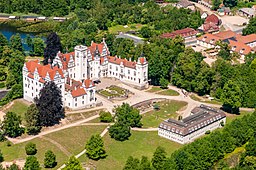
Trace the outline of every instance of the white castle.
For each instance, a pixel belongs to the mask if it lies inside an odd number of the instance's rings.
[[[103,38],[103,42],[99,44],[92,42],[90,47],[80,45],[75,47],[75,51],[70,53],[63,54],[59,52],[51,64],[45,65],[41,65],[38,60],[25,62],[23,69],[23,93],[25,100],[33,102],[35,97],[37,97],[45,82],[52,81],[60,88],[63,98],[64,106],[73,109],[79,109],[89,107],[94,107],[96,104],[94,81],[98,81],[101,77],[112,77],[121,80],[122,82],[141,89],[148,87],[148,64],[145,57],[139,57],[137,61],[133,61],[110,56],[110,52]]]

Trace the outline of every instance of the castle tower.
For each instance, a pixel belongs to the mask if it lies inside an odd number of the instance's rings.
[[[74,79],[78,81],[83,81],[81,80],[87,79],[87,47],[82,45],[81,45],[74,47],[75,51],[75,56],[74,61],[75,59],[75,70],[76,70],[75,74]]]

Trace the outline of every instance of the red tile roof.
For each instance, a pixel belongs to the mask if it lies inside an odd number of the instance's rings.
[[[82,88],[78,88],[71,91],[72,98],[73,97],[77,97],[81,96],[86,95],[86,91]]]
[[[234,51],[240,54],[244,54],[244,55],[249,54],[252,50],[250,47],[240,42],[235,41],[231,40],[229,40],[229,44],[231,47],[231,51]],[[241,52],[242,50],[242,53]]]
[[[236,36],[236,40],[239,42],[241,42],[245,44],[252,43],[250,42],[255,42],[256,40],[256,34],[251,34],[249,35],[244,36],[240,35]]]
[[[206,23],[216,23],[214,24],[219,25],[220,21],[218,17],[214,14],[209,15],[206,19],[205,22]]]
[[[38,61],[39,60],[33,60],[35,61],[30,61],[26,62],[26,67],[28,70],[29,73],[28,77],[29,75],[32,79],[32,76],[36,70],[37,69],[39,76],[44,79],[46,76],[48,74],[51,80],[54,80],[55,75],[58,73],[60,74],[63,79],[64,77],[64,75],[62,69],[61,69],[57,67],[53,67],[53,68],[49,65],[44,65],[44,66],[39,64]],[[34,76],[33,77],[34,79]]]
[[[108,58],[108,62],[120,65],[122,62],[124,66],[127,67],[132,68],[136,68],[136,62],[129,61],[126,59],[121,59],[115,56],[116,57],[109,56]]]
[[[95,86],[95,84],[91,81],[93,80],[88,79],[87,78],[84,82],[86,88],[89,88],[91,86]]]
[[[202,28],[203,26],[203,31],[206,32],[214,32],[219,31],[219,26],[218,26],[215,24],[210,22],[210,23],[203,24]]]
[[[226,30],[228,31],[222,31],[216,34],[213,34],[216,36],[221,38],[222,40],[227,39],[234,37],[236,37],[238,34],[230,30]]]
[[[184,28],[186,29],[177,30],[170,33],[165,33],[160,36],[162,38],[174,38],[179,35],[180,36],[182,36],[184,38],[192,35],[196,35],[198,32],[192,28]]]
[[[66,54],[59,53],[58,55],[62,63],[64,71],[65,70],[66,70],[68,66],[68,64],[72,55],[73,59],[74,61],[75,59],[74,55],[75,57],[75,52],[71,52],[69,53],[64,53]]]
[[[206,34],[201,36],[197,39],[203,41],[207,43],[209,43],[215,45],[216,42],[220,40],[221,40],[221,38],[216,36],[214,35],[216,34]]]

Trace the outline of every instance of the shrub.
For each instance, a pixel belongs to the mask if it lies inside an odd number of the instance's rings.
[[[52,168],[56,166],[57,164],[56,159],[56,155],[50,150],[49,150],[45,153],[44,164],[45,168]]]
[[[113,118],[110,112],[101,111],[100,114],[100,121],[103,122],[112,122]]]
[[[35,144],[31,142],[29,143],[25,146],[25,150],[27,155],[35,155],[37,153],[36,144]]]

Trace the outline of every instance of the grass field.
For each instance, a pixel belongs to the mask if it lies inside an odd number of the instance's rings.
[[[13,112],[14,112],[22,117],[22,119],[23,119],[27,110],[29,106],[23,102],[19,100],[15,100],[13,105],[8,109],[5,111],[7,113],[8,111]]]
[[[157,110],[153,110],[146,113],[142,115],[142,119],[143,127],[158,127],[160,123],[164,120],[168,119],[169,118],[176,118],[177,116],[177,115],[176,111],[180,110],[183,107],[187,105],[187,103],[185,102],[171,100],[171,101],[158,102],[160,109],[156,111]]]
[[[174,96],[178,96],[179,94],[177,91],[169,89],[156,93],[162,95]]]
[[[143,25],[141,24],[129,24],[131,25],[126,25],[129,27],[125,27],[122,25],[117,25],[109,28],[109,32],[115,34],[117,34],[119,32],[125,32],[133,30],[134,31],[140,30]]]
[[[165,148],[167,153],[168,153],[168,156],[173,152],[181,147],[182,145],[173,142],[164,138],[159,137],[157,133],[158,132],[139,132],[133,131],[131,136],[129,140],[127,141],[121,142],[113,140],[115,139],[110,138],[108,134],[107,133],[104,137],[104,143],[107,154],[108,155],[106,159],[97,161],[89,161],[92,163],[96,166],[98,170],[119,170],[123,168],[128,157],[131,156],[141,159],[141,156],[146,156],[151,159],[155,150],[158,146],[161,146]],[[87,161],[89,160],[84,157],[80,157],[81,162]]]
[[[206,100],[208,99],[204,100],[203,100],[198,96],[194,94],[190,95],[190,97],[191,99],[205,103],[216,104],[222,105],[223,104],[219,101],[214,99],[215,100]]]
[[[38,139],[40,138],[32,140],[30,141],[34,143],[35,143],[37,147],[37,154],[35,155],[41,164],[43,165],[44,155],[47,150],[52,150],[56,156],[58,164],[57,167],[62,165],[68,158],[58,147],[47,141],[43,139]],[[1,142],[0,145],[1,150],[3,154],[5,162],[6,161],[11,161],[19,159],[26,159],[25,146],[28,142],[20,144],[9,146],[11,147],[7,147],[6,142]]]
[[[105,126],[76,126],[78,127],[74,127],[66,129],[53,133],[46,135],[47,138],[37,138],[30,141],[34,143],[37,145],[38,154],[37,152],[36,156],[40,162],[41,163],[43,163],[44,157],[44,153],[49,149],[53,151],[56,155],[58,164],[56,168],[55,169],[60,166],[66,161],[67,161],[69,156],[72,156],[70,155],[66,155],[66,153],[62,151],[59,147],[54,144],[46,139],[48,138],[57,142],[66,150],[71,153],[76,155],[77,154],[81,152],[84,148],[87,141],[91,136],[93,134],[99,134],[107,127]],[[6,161],[11,161],[15,159],[25,159],[26,157],[25,149],[24,149],[27,142],[19,144],[13,145],[9,147],[6,144],[6,142],[1,142],[0,145],[1,150]]]
[[[147,92],[151,92],[152,93],[157,92],[163,90],[162,88],[155,86],[154,85],[151,89],[147,90]]]
[[[66,150],[75,155],[81,152],[84,148],[87,141],[93,134],[99,134],[108,126],[76,126],[78,127],[74,127],[66,129],[53,133],[46,135],[46,137],[47,137],[54,140],[63,146]]]

